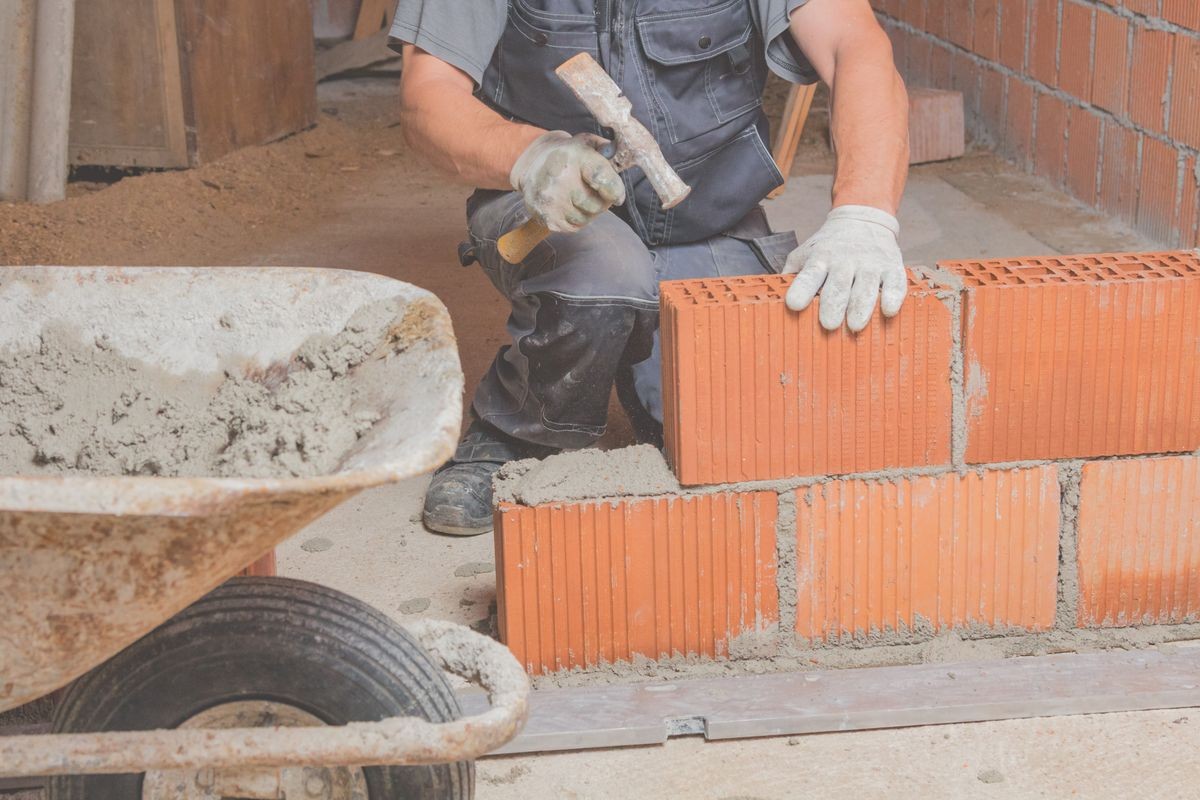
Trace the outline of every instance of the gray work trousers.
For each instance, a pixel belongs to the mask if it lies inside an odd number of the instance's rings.
[[[772,233],[760,207],[727,233],[694,243],[648,247],[624,220],[608,211],[575,234],[552,234],[519,265],[510,265],[498,255],[496,240],[527,218],[521,197],[515,192],[479,192],[469,205],[468,226],[477,261],[512,308],[507,327],[512,343],[503,345],[474,395],[473,408],[478,417],[518,440],[558,449],[575,449],[591,445],[605,433],[610,393],[614,385],[640,439],[653,442],[662,435],[661,362],[658,335],[658,283],[663,280],[744,275],[779,272],[797,241],[793,232]]]

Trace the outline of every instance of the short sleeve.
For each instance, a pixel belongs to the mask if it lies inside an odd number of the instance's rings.
[[[754,0],[758,7],[766,49],[766,58],[769,68],[779,76],[791,82],[809,84],[817,82],[820,78],[791,35],[789,28],[790,14],[796,9],[806,4],[809,0]]]
[[[399,0],[390,35],[391,47],[398,50],[401,44],[412,44],[470,75],[477,85],[482,82],[483,76],[502,35],[507,19],[507,0]]]

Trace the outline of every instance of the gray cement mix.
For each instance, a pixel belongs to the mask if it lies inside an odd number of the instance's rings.
[[[613,451],[589,449],[558,454],[542,460],[531,459],[509,463],[498,473],[494,483],[497,500],[532,506],[548,503],[631,496],[649,496],[680,493],[681,487],[661,453],[651,445],[640,445]]]
[[[1056,627],[1068,628],[1076,624],[1079,598],[1079,585],[1077,556],[1078,518],[1083,461],[1059,463],[1060,501],[1058,591],[1056,609]]]
[[[398,308],[392,300],[364,306],[336,336],[313,336],[300,347],[289,363],[277,365],[261,374],[174,375],[117,353],[103,337],[86,342],[78,331],[61,326],[46,328],[36,349],[0,351],[0,475],[83,473],[114,476],[306,477],[330,472],[380,416],[363,398],[379,389],[345,377],[379,348],[395,344],[382,332],[394,330]]]

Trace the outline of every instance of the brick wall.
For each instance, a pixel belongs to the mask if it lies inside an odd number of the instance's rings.
[[[910,85],[962,90],[969,131],[1025,170],[1039,175],[1087,204],[1123,220],[1148,237],[1173,246],[1200,246],[1198,203],[1200,132],[1200,0],[871,0],[894,45],[896,62]]]
[[[931,643],[943,632],[986,638],[1026,637],[1010,654],[1062,649],[1115,626],[1200,624],[1200,254],[1180,251],[950,262],[912,270],[911,297],[895,319],[876,318],[861,335],[818,328],[819,302],[799,315],[784,309],[785,275],[667,282],[662,287],[666,459],[643,447],[545,466],[547,491],[503,495],[496,517],[499,628],[503,639],[532,673],[679,657],[814,657],[814,644],[878,648]],[[582,475],[583,495],[562,496],[564,474]],[[641,479],[631,456],[654,462]]]

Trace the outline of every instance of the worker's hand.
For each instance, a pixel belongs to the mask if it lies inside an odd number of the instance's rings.
[[[791,310],[805,310],[819,291],[821,298],[819,316],[821,325],[828,330],[836,330],[844,320],[851,331],[858,332],[865,328],[871,318],[882,289],[881,309],[884,315],[890,317],[898,313],[907,293],[906,274],[898,242],[899,224],[895,217],[877,208],[858,205],[844,205],[831,211],[822,227],[788,256],[784,274],[798,273],[786,295],[786,304]]]
[[[576,232],[614,204],[619,205],[625,201],[625,187],[620,175],[600,151],[612,144],[601,137],[590,134],[571,135],[563,131],[551,131],[536,139],[516,161],[510,175],[512,186],[521,193],[529,211],[553,232]]]

